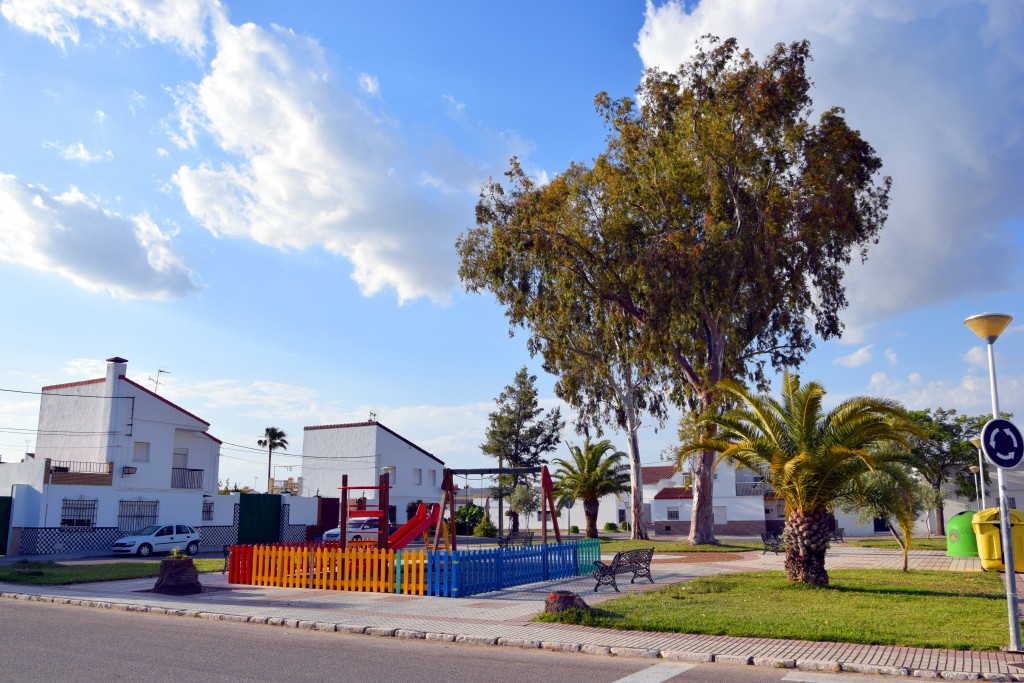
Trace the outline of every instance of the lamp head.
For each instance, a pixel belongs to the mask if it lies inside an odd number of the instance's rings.
[[[1012,320],[1012,316],[1006,314],[990,313],[985,313],[969,317],[964,320],[965,325],[980,338],[990,344],[994,343]]]
[[[976,437],[969,440],[974,445],[976,449],[980,449],[981,447],[981,442],[980,437]]]
[[[980,469],[977,465],[969,467],[970,471],[975,474],[979,473]]]

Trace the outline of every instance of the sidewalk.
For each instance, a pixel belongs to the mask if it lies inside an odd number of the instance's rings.
[[[201,595],[177,597],[151,593],[153,578],[43,588],[0,583],[0,597],[340,632],[380,636],[675,660],[882,674],[965,680],[1024,680],[1024,655],[765,639],[624,631],[529,622],[543,608],[545,599],[552,590],[573,590],[593,606],[619,595],[606,588],[595,594],[590,576],[531,585],[462,599],[230,585],[223,574],[202,574],[205,591]],[[624,593],[643,591],[712,574],[782,568],[783,556],[751,552],[725,559],[718,553],[706,563],[696,553],[676,560],[656,559],[652,570],[657,584],[625,584]],[[841,546],[829,549],[829,569],[900,567],[898,552]],[[943,553],[918,551],[910,555],[913,568],[971,570]]]

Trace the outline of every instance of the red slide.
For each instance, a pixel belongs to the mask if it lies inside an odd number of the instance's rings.
[[[420,504],[414,516],[405,524],[394,532],[388,539],[388,549],[398,550],[404,548],[412,541],[432,526],[438,523],[440,518],[440,504],[432,503],[429,507],[429,515],[427,505]]]

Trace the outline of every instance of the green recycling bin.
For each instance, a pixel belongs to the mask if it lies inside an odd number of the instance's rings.
[[[973,511],[968,510],[957,514],[946,521],[947,557],[970,558],[979,557],[978,546],[972,523]]]
[[[999,507],[983,510],[973,515],[972,524],[975,533],[979,557],[984,570],[1004,571],[1001,543],[999,517]],[[1024,571],[1024,513],[1012,508],[1009,512],[1011,523],[1011,541],[1013,545],[1015,572]]]

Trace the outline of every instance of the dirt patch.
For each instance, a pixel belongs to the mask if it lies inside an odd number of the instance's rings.
[[[745,553],[725,552],[702,552],[676,555],[664,555],[653,560],[651,564],[696,563],[694,564],[736,561],[745,559]]]

